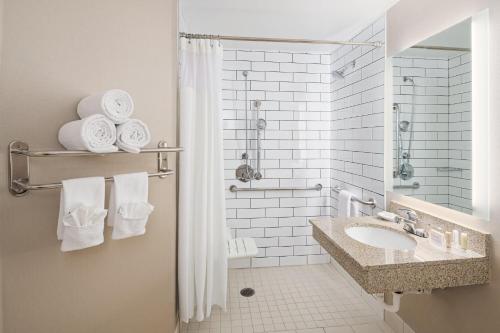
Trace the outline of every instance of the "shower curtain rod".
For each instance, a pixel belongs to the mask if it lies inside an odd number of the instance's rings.
[[[344,45],[362,46],[381,47],[383,46],[383,43],[379,41],[371,42],[342,41],[322,40],[299,39],[289,38],[254,37],[234,36],[226,35],[215,35],[201,34],[180,32],[179,37],[189,38],[196,39],[209,39],[224,40],[241,41],[264,42],[287,43],[317,44]]]
[[[437,50],[448,51],[454,51],[465,52],[469,52],[472,50],[469,48],[452,47],[438,46],[419,45],[415,45],[410,48],[419,49]]]

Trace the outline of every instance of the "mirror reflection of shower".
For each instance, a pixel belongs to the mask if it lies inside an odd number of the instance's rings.
[[[257,164],[255,169],[250,165],[249,150],[249,141],[248,134],[249,130],[248,107],[249,103],[248,98],[248,71],[243,71],[242,74],[245,79],[245,127],[244,125],[245,133],[245,150],[242,154],[241,159],[243,160],[243,164],[236,169],[236,178],[244,183],[253,180],[258,180],[262,179],[261,162],[261,153],[262,149],[261,142],[262,133],[266,128],[267,124],[266,120],[260,117],[260,110],[262,103],[260,100],[255,100],[252,105],[256,112],[256,123],[257,151]]]
[[[403,80],[406,83],[410,83],[412,87],[411,100],[410,120],[401,120],[401,109],[400,105],[396,103],[392,106],[396,114],[396,146],[397,154],[396,152],[397,165],[393,173],[394,178],[399,178],[403,180],[408,180],[414,177],[414,168],[411,164],[412,150],[412,144],[414,137],[414,130],[415,108],[416,108],[415,101],[415,84],[413,78],[404,75]],[[407,144],[405,148],[405,138],[406,137]],[[403,134],[407,132],[407,135]]]

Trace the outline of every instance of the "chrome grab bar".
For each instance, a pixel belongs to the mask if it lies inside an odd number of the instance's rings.
[[[359,197],[354,196],[353,195],[351,200],[358,202],[362,204],[370,206],[373,208],[377,207],[376,206],[376,200],[372,198],[371,198],[367,201],[357,198]],[[343,190],[340,186],[334,186],[333,188],[332,186],[332,191],[339,193]]]
[[[232,192],[237,192],[258,191],[265,191],[286,190],[314,190],[319,191],[324,187],[320,184],[316,184],[315,186],[311,187],[272,187],[250,188],[238,188],[237,185],[232,185],[229,187],[229,191]]]
[[[437,171],[440,172],[454,172],[463,171],[463,169],[462,168],[452,167],[437,167]]]
[[[420,183],[418,182],[414,182],[413,184],[409,185],[395,185],[394,184],[393,189],[419,189],[420,187]]]

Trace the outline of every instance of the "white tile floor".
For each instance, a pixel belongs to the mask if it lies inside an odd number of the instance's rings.
[[[313,333],[392,333],[391,329],[385,324],[362,297],[359,291],[352,287],[342,275],[330,264],[281,267],[241,269],[229,270],[229,297],[228,312],[223,312],[218,309],[214,310],[210,318],[202,322],[192,322],[182,325],[181,332],[186,333],[215,333],[280,332]],[[255,289],[256,293],[253,297],[247,298],[240,296],[240,290],[245,287],[251,287]]]

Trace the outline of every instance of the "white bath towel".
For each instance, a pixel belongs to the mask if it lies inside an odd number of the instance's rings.
[[[67,150],[88,150],[97,153],[104,153],[116,151],[119,149],[113,144],[116,142],[116,129],[114,123],[113,123],[103,115],[94,115],[83,119],[70,122],[65,124],[60,128],[58,136],[59,141]]]
[[[352,200],[354,196],[354,194],[346,190],[341,190],[338,197],[338,217],[352,217],[359,216],[359,207],[358,202]]]
[[[124,123],[117,126],[117,146],[123,150],[132,153],[139,153],[141,149],[147,145],[151,141],[151,136],[147,125],[141,121],[137,119],[129,119]]]
[[[107,91],[91,95],[84,98],[78,103],[77,112],[82,119],[95,114],[101,114],[106,116],[116,124],[120,124],[129,119],[133,112],[134,104],[130,95],[125,91],[118,89],[113,89]]]
[[[62,240],[61,249],[62,252],[78,250],[102,244],[104,240],[103,232],[104,226],[104,219],[107,213],[104,207],[105,185],[103,177],[91,177],[66,180],[62,181],[63,187],[61,191],[59,216],[57,230],[57,239]]]
[[[138,173],[118,175],[114,176],[114,182],[111,191],[109,209],[108,226],[113,226],[112,239],[121,239],[135,236],[142,235],[146,232],[145,228],[150,214],[154,208],[148,201],[148,176],[146,172]]]

